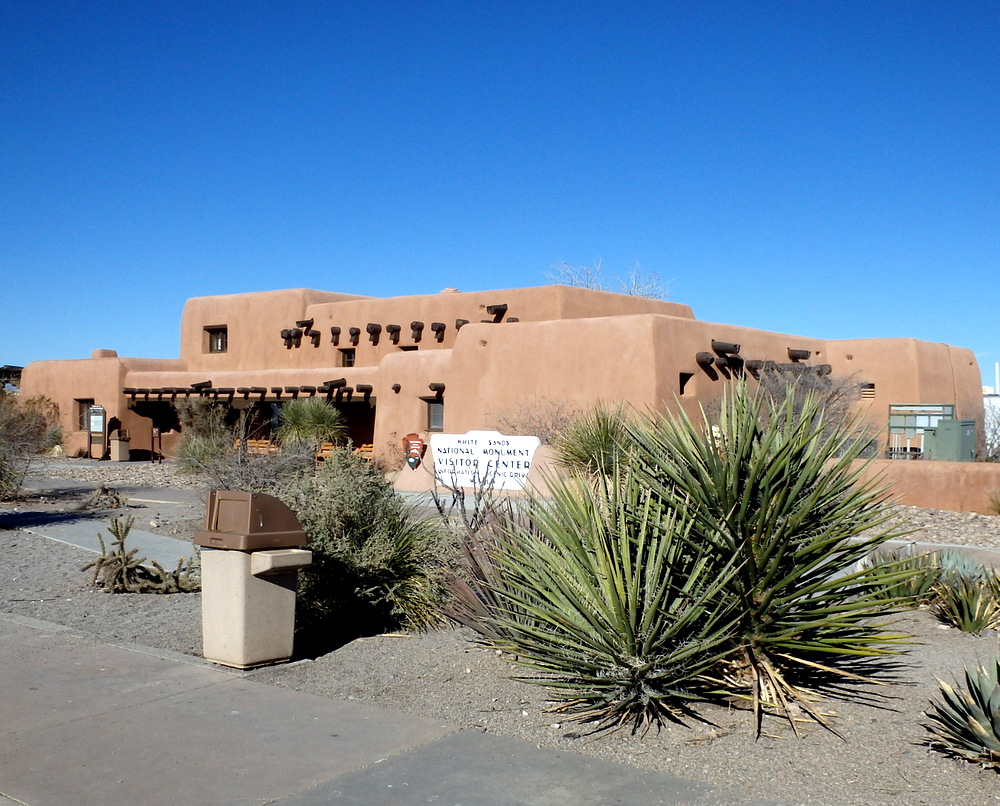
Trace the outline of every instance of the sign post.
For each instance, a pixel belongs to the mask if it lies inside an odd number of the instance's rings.
[[[103,459],[105,442],[106,411],[103,406],[97,405],[92,405],[89,410],[89,454],[90,458]],[[96,446],[97,454],[95,457],[95,447]]]

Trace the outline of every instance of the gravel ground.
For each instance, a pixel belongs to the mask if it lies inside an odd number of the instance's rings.
[[[780,720],[765,722],[765,736],[754,742],[751,715],[741,710],[705,706],[700,712],[706,720],[634,736],[625,731],[596,737],[581,734],[580,727],[546,711],[545,689],[512,679],[518,668],[462,630],[446,630],[423,635],[382,636],[361,639],[318,659],[246,672],[256,680],[335,698],[350,699],[446,720],[464,727],[678,775],[762,798],[809,804],[1000,804],[1000,777],[928,751],[918,744],[924,736],[922,712],[937,689],[935,677],[952,680],[967,662],[986,662],[1000,653],[997,634],[974,637],[940,626],[926,611],[901,615],[896,626],[914,637],[896,672],[899,683],[883,689],[888,696],[878,707],[853,701],[826,702],[842,738],[812,724],[798,740]],[[200,648],[200,597],[197,593],[167,596],[109,595],[89,589],[89,575],[79,569],[93,554],[23,532],[0,530],[0,611],[55,622],[111,643],[133,643],[198,655]],[[1000,548],[1000,518],[901,507],[897,513],[923,542]],[[114,465],[63,460],[47,462],[40,470],[46,477],[110,484],[178,487],[171,465]],[[27,501],[22,508],[67,506],[57,501]]]

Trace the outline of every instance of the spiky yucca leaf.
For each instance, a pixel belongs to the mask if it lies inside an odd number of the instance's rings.
[[[872,597],[913,607],[922,604],[928,604],[936,598],[941,571],[937,553],[914,554],[906,549],[891,551],[876,551],[866,559],[863,566],[872,568],[877,579],[875,588],[872,592]]]
[[[859,431],[853,421],[829,429],[818,397],[774,399],[735,381],[726,392],[716,422],[704,415],[698,424],[682,413],[629,423],[627,455],[645,485],[670,508],[689,512],[697,533],[704,536],[721,562],[736,561],[723,592],[738,616],[733,632],[733,669],[727,688],[731,695],[752,697],[759,731],[762,708],[771,708],[790,717],[791,700],[822,722],[822,718],[809,704],[809,693],[792,682],[799,678],[822,688],[824,677],[851,675],[841,667],[857,665],[857,660],[885,655],[896,636],[888,635],[870,619],[891,609],[891,604],[871,597],[878,578],[871,568],[856,569],[860,560],[894,534],[886,528],[885,488],[861,479],[867,464],[856,461],[866,446],[854,436]]]
[[[562,430],[553,442],[555,455],[560,464],[572,471],[588,474],[607,474],[611,468],[620,464],[625,425],[630,415],[622,404],[615,406],[600,402],[592,409],[574,419],[572,423]]]
[[[283,405],[280,412],[280,421],[276,433],[279,439],[286,442],[319,445],[325,442],[339,442],[346,434],[346,424],[340,411],[323,398],[317,397],[309,397],[292,400]]]
[[[518,662],[542,674],[538,681],[552,689],[560,710],[580,719],[596,721],[599,728],[631,724],[633,728],[681,717],[689,700],[701,697],[711,673],[723,653],[730,627],[730,615],[719,594],[733,570],[710,560],[705,547],[689,539],[690,523],[681,512],[670,512],[629,474],[617,472],[593,484],[579,480],[551,484],[551,500],[532,503],[531,525],[509,524],[495,542],[492,627],[500,645],[516,655]]]
[[[933,712],[925,714],[931,722],[924,726],[934,735],[926,743],[943,753],[967,760],[987,768],[1000,769],[1000,669],[1000,658],[985,666],[967,666],[965,672],[965,690],[960,690],[938,679],[943,701],[931,701]]]
[[[995,585],[964,576],[956,576],[942,580],[937,589],[937,597],[932,609],[935,615],[943,622],[964,631],[978,635],[987,629],[994,629],[1000,626],[1000,603]]]

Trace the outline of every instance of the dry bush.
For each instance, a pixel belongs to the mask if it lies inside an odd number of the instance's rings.
[[[631,296],[663,300],[667,298],[668,285],[660,280],[659,276],[654,272],[644,272],[637,261],[633,263],[625,276],[606,277],[601,261],[597,261],[593,266],[575,266],[564,262],[551,265],[545,274],[546,278],[560,284],[574,287],[618,293]]]
[[[57,445],[61,440],[58,416],[58,408],[54,402],[44,397],[36,397],[23,400],[16,395],[0,391],[0,499],[11,498],[17,495],[33,459],[41,452]]]
[[[520,403],[513,408],[502,411],[494,417],[497,429],[506,435],[515,436],[534,436],[539,438],[542,445],[554,444],[561,434],[574,424],[580,417],[579,406],[568,400],[544,396]]]
[[[226,421],[227,407],[199,398],[178,401],[177,408],[182,430],[177,452],[180,472],[198,475],[210,488],[273,493],[284,481],[311,468],[314,462],[312,444],[294,441],[280,451],[261,454],[248,450],[247,445],[251,424],[247,418],[231,424]]]

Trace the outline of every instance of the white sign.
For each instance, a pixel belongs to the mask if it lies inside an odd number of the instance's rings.
[[[523,489],[535,450],[541,444],[538,437],[506,436],[494,431],[471,431],[463,435],[432,434],[430,444],[433,458],[435,475],[444,484],[459,487],[487,487],[495,489]]]
[[[91,433],[103,433],[105,428],[105,409],[101,406],[90,406],[89,415],[89,429]]]

